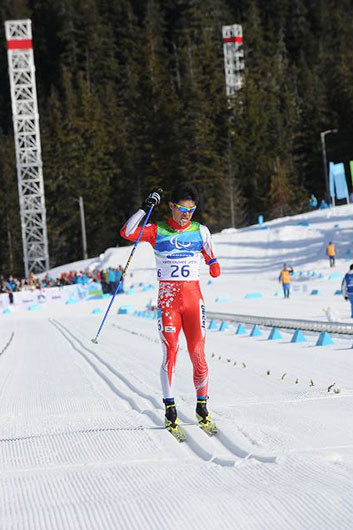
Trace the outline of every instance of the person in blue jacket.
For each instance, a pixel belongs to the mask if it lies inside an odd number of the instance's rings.
[[[345,299],[345,300],[350,301],[351,307],[351,318],[353,318],[353,264],[351,264],[349,270],[345,275],[342,282],[342,293]]]
[[[314,194],[312,194],[309,200],[310,207],[313,209],[316,209],[318,205],[318,201]]]
[[[121,266],[118,267],[120,268],[116,268],[115,271],[115,290],[121,278],[122,274],[122,270],[123,270]],[[122,280],[121,283],[120,282],[118,293],[122,293],[124,291],[123,282]]]
[[[113,295],[115,291],[116,281],[115,271],[113,267],[109,267],[108,272],[108,279],[109,289],[109,293]]]

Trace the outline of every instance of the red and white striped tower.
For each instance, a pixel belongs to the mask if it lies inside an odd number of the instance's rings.
[[[6,37],[7,41],[10,85],[18,181],[22,233],[25,273],[27,277],[30,272],[38,273],[47,270],[49,266],[45,202],[42,165],[38,109],[35,76],[35,70],[32,40],[31,20],[13,20],[5,22]]]
[[[237,24],[222,27],[224,55],[226,86],[227,97],[235,94],[242,86],[243,81],[244,61],[243,36],[242,26]]]

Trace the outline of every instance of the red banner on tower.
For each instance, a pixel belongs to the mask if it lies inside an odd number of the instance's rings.
[[[243,37],[241,36],[230,36],[232,37],[227,37],[223,38],[223,43],[229,43],[234,42],[240,44],[243,42]]]
[[[8,48],[9,50],[22,49],[32,49],[32,40],[30,39],[16,39],[12,40],[8,40]]]

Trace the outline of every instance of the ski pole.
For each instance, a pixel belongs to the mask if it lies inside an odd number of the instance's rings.
[[[99,344],[97,340],[105,321],[111,307],[119,288],[121,283],[124,279],[128,268],[132,259],[134,253],[139,242],[145,227],[152,212],[154,206],[152,205],[149,210],[142,226],[140,232],[131,252],[124,269],[116,287],[113,296],[111,300],[95,337],[90,340],[94,343]],[[158,188],[157,193],[161,194],[164,191]]]

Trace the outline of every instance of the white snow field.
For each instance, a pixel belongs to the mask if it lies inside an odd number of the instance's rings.
[[[351,530],[353,517],[353,361],[352,336],[332,336],[333,345],[316,346],[319,333],[305,333],[306,343],[290,343],[293,333],[281,331],[282,339],[268,340],[270,328],[261,328],[262,336],[254,337],[235,334],[234,324],[225,331],[208,330],[206,347],[210,375],[209,408],[220,429],[218,435],[210,438],[195,424],[195,400],[190,363],[183,338],[176,369],[176,398],[180,419],[188,438],[180,444],[163,428],[163,409],[159,379],[161,354],[155,320],[117,313],[119,306],[130,305],[133,311],[142,309],[157,296],[153,250],[143,243],[136,250],[125,290],[134,282],[136,292],[117,296],[96,346],[92,342],[104,313],[92,315],[92,309],[106,310],[109,300],[82,301],[76,304],[52,303],[31,312],[15,308],[11,314],[0,314],[0,530],[147,529],[321,530],[336,528]],[[240,230],[227,230],[213,236],[223,275],[210,283],[206,266],[202,266],[202,287],[208,310],[230,313],[351,322],[349,304],[334,292],[340,289],[341,277],[350,264],[352,241],[352,205],[272,221],[263,228],[255,226]],[[75,264],[76,268],[124,264],[132,247],[108,250],[101,258]],[[291,299],[281,298],[278,275],[284,261],[295,267]],[[338,253],[336,268],[330,270],[324,250],[329,240],[336,242]],[[145,292],[141,284],[152,283],[154,288]],[[260,293],[257,298],[244,298],[248,294]]]

